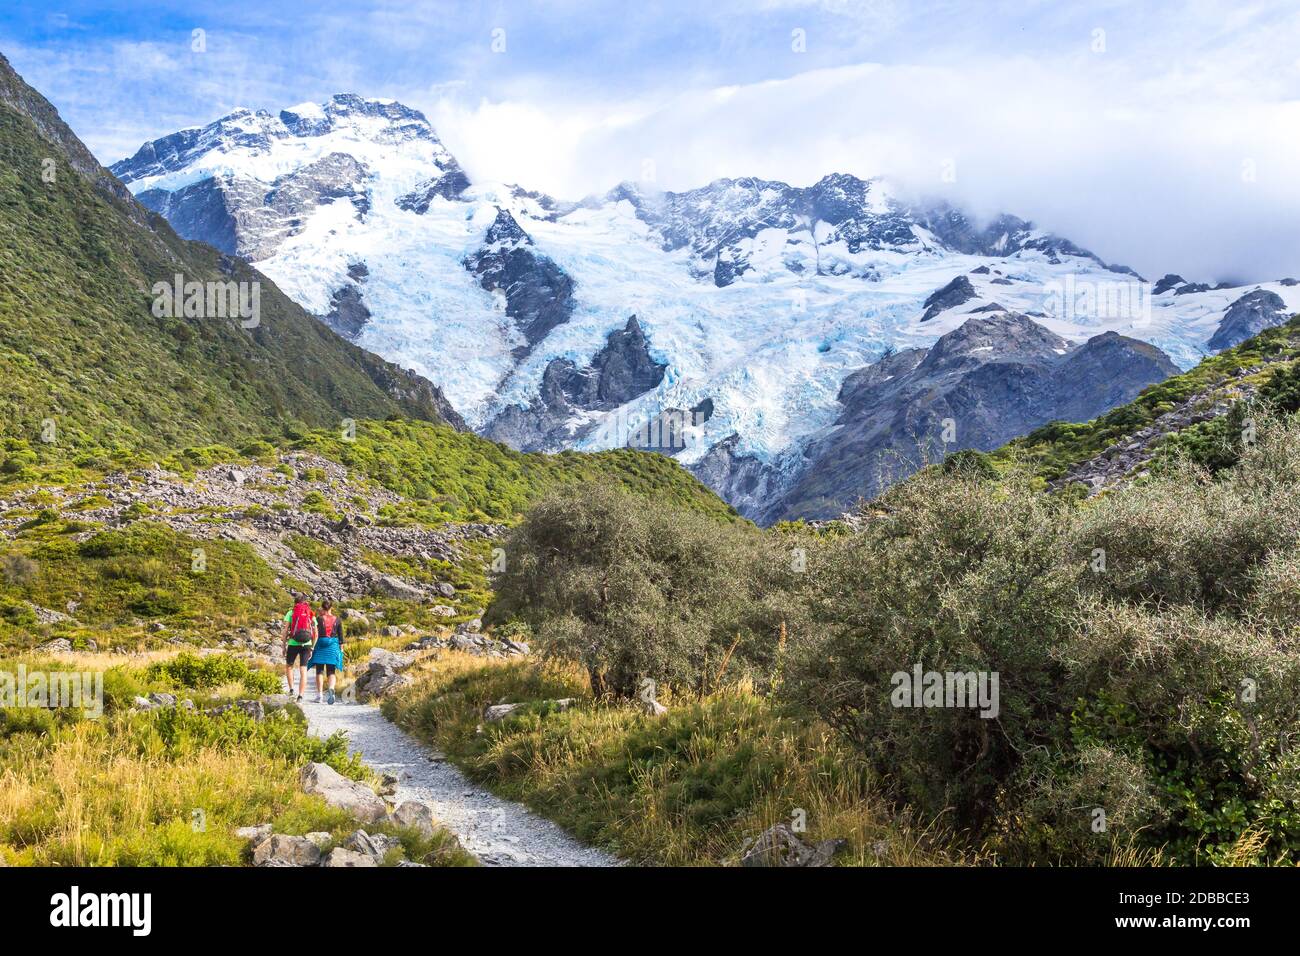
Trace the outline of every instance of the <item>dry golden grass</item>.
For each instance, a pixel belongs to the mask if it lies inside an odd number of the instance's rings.
[[[389,716],[445,751],[473,777],[561,823],[583,839],[611,849],[633,862],[673,865],[735,864],[745,842],[778,822],[806,821],[805,840],[841,838],[849,843],[836,862],[848,865],[952,865],[984,862],[980,858],[948,849],[952,842],[939,824],[924,825],[893,812],[872,786],[866,769],[826,728],[785,716],[745,684],[727,686],[701,699],[662,699],[671,711],[662,718],[647,717],[636,704],[592,701],[583,670],[567,664],[483,659],[448,651],[416,670],[417,682],[384,707]],[[482,708],[490,703],[551,700],[562,697],[579,697],[579,706],[563,712],[538,704],[499,722],[483,723]]]

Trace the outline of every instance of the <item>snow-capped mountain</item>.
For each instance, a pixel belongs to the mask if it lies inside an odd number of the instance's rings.
[[[674,453],[746,513],[767,518],[830,512],[867,479],[851,475],[813,508],[796,490],[823,468],[853,469],[852,461],[827,458],[846,431],[865,370],[929,348],[973,318],[1006,320],[980,326],[993,338],[967,355],[968,364],[1000,362],[1024,333],[1021,318],[1059,341],[1052,354],[1071,355],[1100,333],[1117,332],[1126,345],[1109,353],[1125,389],[1095,387],[1069,410],[1094,415],[1169,372],[1136,344],[1154,344],[1181,368],[1300,307],[1295,280],[1216,289],[1169,275],[1155,284],[1011,215],[980,225],[946,203],[922,203],[896,194],[885,181],[833,174],[806,188],[758,179],[725,179],[678,194],[629,183],[580,201],[562,201],[513,185],[472,181],[421,114],[398,103],[343,94],[322,105],[304,104],[275,114],[239,110],[209,125],[160,138],[111,168],[143,203],[166,216],[180,233],[249,259],[303,306],[366,348],[411,367],[440,386],[473,429],[523,449],[600,448],[633,444]],[[1063,407],[1059,401],[1035,401],[1014,422],[1032,428]],[[960,427],[956,447],[979,447],[996,430]]]

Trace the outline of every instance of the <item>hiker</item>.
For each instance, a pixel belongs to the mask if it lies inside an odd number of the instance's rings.
[[[341,619],[333,613],[333,601],[327,598],[322,601],[321,611],[316,620],[317,628],[317,638],[310,662],[315,672],[317,693],[316,703],[322,702],[323,680],[327,679],[328,683],[327,703],[331,705],[335,703],[336,673],[344,667],[341,646],[343,639],[343,628]]]
[[[311,656],[316,636],[316,621],[307,598],[304,594],[295,593],[293,607],[284,617],[283,638],[286,644],[285,673],[289,694],[294,695],[293,669],[296,661],[299,671],[299,678],[296,700],[301,703],[306,687],[308,661]]]

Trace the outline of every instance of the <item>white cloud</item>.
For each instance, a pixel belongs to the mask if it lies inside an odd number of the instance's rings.
[[[682,92],[634,106],[551,100],[493,102],[464,106],[444,98],[431,109],[447,142],[482,177],[522,183],[572,198],[638,178],[650,159],[663,189],[686,189],[720,177],[753,175],[805,185],[835,171],[892,177],[918,193],[952,198],[983,214],[1013,211],[1091,247],[1102,256],[1152,274],[1175,268],[1193,278],[1269,278],[1300,270],[1300,242],[1292,225],[1300,214],[1300,100],[1260,99],[1236,69],[1202,62],[1195,69],[1138,79],[1126,67],[1080,58],[975,60],[943,66],[863,64],[810,71],[785,79]],[[941,177],[950,162],[956,171],[955,183]]]

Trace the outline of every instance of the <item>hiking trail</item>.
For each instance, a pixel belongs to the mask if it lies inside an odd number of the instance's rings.
[[[313,694],[305,698],[301,706],[313,735],[324,738],[337,731],[346,731],[350,752],[359,752],[365,763],[377,772],[388,772],[399,779],[392,801],[417,800],[428,804],[438,822],[457,836],[465,848],[488,866],[618,866],[621,862],[605,851],[585,846],[554,823],[532,813],[522,805],[500,798],[468,780],[461,772],[383,717],[376,706],[356,703],[316,704]]]

